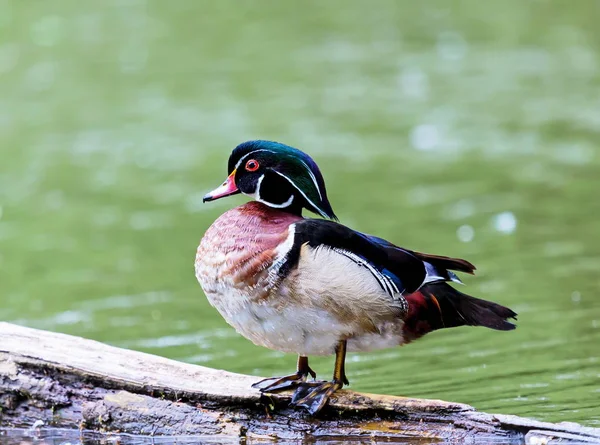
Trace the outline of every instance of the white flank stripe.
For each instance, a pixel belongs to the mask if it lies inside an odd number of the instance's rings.
[[[369,271],[379,283],[384,290],[393,298],[396,298],[396,296],[399,292],[397,287],[391,280],[391,279],[380,272],[367,261],[352,252],[343,249],[337,248],[333,248],[333,250],[345,256],[353,261],[359,265],[364,267],[368,269]]]

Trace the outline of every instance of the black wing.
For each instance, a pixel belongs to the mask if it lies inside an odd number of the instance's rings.
[[[295,233],[293,245],[286,256],[278,271],[279,276],[283,278],[297,265],[300,255],[301,247],[306,244],[313,248],[324,246],[334,249],[363,266],[367,267],[374,275],[385,290],[392,294],[398,293],[407,294],[416,291],[424,283],[427,273],[424,262],[411,252],[398,247],[384,240],[366,235],[333,221],[313,219],[306,219],[295,224]]]

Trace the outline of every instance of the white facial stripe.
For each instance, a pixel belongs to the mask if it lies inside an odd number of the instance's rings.
[[[302,163],[306,168],[313,182],[321,200],[323,199],[319,185],[316,178],[313,173],[312,171],[304,161],[302,161]]]
[[[274,151],[266,149],[259,149],[252,151],[241,157],[236,164],[235,169],[237,170],[245,159],[249,156],[254,153],[261,152],[266,152],[275,153]]]
[[[284,208],[290,206],[293,201],[295,195],[291,195],[289,199],[285,202],[281,204],[276,204],[265,200],[261,198],[260,193],[260,188],[265,176],[264,174],[258,178],[256,188],[253,193],[247,195],[253,198],[257,201],[269,206],[273,208]]]
[[[306,195],[290,178],[283,174],[277,171],[273,170],[273,171],[281,176],[290,182],[302,195],[319,213],[319,214],[325,218],[329,218],[328,217],[319,207],[315,205],[313,201],[309,199]]]
[[[265,175],[264,174],[260,176],[257,182],[256,188],[254,193],[253,196],[257,201],[260,201],[260,188]]]
[[[289,206],[293,201],[294,196],[292,195],[284,204],[275,204],[266,202],[260,198],[260,186],[264,177],[264,175],[259,178],[255,192],[251,195],[249,195],[258,201],[275,208],[283,208]],[[291,183],[295,189],[297,189],[301,194],[318,212],[322,217],[327,218],[329,217],[324,211],[311,200],[306,195],[289,177],[273,169],[273,171],[283,177]],[[237,170],[245,159],[251,155],[258,152],[265,152],[276,153],[275,151],[266,149],[258,149],[248,153],[240,158],[236,164],[235,169]],[[321,200],[323,199],[321,191],[317,180],[311,170],[305,162],[301,161],[307,170],[315,186]]]
[[[256,200],[270,207],[275,208],[285,208],[291,205],[293,201],[295,195],[291,195],[289,199],[283,203],[281,204],[275,204],[264,200],[260,198],[255,197]]]

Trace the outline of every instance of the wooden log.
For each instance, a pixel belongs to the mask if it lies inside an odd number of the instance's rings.
[[[121,433],[140,435],[203,435],[244,438],[250,442],[267,438],[294,439],[344,438],[403,439],[412,440],[423,438],[460,443],[488,442],[502,440],[508,442],[552,443],[550,438],[600,444],[600,429],[584,427],[573,423],[552,424],[513,416],[482,413],[467,405],[436,400],[426,400],[359,393],[346,390],[338,392],[318,418],[312,418],[303,411],[287,408],[291,393],[263,396],[250,386],[260,378],[183,363],[152,355],[113,347],[91,340],[33,329],[0,322],[0,427],[27,427],[40,420],[51,427],[74,428],[87,431]]]

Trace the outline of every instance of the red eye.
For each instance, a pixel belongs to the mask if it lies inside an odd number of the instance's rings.
[[[259,166],[259,165],[258,161],[252,159],[248,161],[247,162],[245,167],[247,171],[252,172],[258,170]]]

